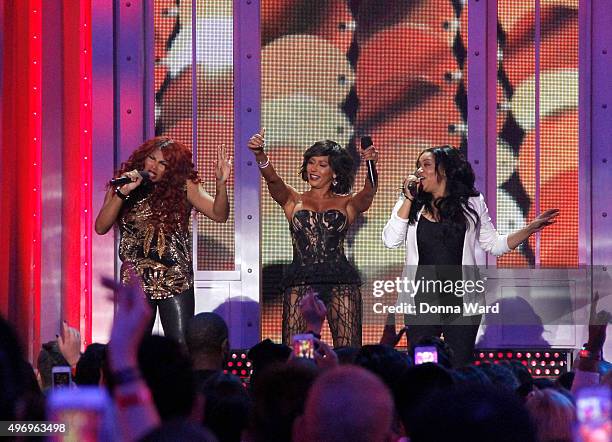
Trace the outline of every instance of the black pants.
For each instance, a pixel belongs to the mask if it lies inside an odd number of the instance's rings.
[[[428,324],[424,325],[408,324],[407,331],[411,344],[418,342],[421,337],[434,336],[439,337],[443,334],[445,343],[447,343],[453,352],[452,362],[454,367],[460,367],[472,363],[475,344],[475,340],[479,327],[481,316],[466,317],[470,321],[475,321],[471,324]]]
[[[169,298],[156,300],[152,298],[148,300],[149,304],[153,310],[153,317],[149,326],[149,333],[151,333],[155,322],[155,314],[158,308],[165,336],[169,337],[176,340],[182,344],[185,344],[185,331],[189,320],[194,316],[195,304],[193,288],[180,294]]]
[[[476,336],[483,315],[465,316],[461,313],[421,313],[419,306],[421,302],[431,306],[456,307],[462,310],[463,306],[463,298],[456,296],[452,293],[443,293],[423,294],[419,293],[415,297],[417,315],[405,315],[408,336],[412,345],[418,342],[421,337],[432,336],[440,337],[443,333],[444,340],[449,346],[453,352],[452,362],[454,367],[460,367],[472,363]]]

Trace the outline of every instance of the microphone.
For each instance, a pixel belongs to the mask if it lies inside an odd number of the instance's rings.
[[[132,182],[132,178],[128,177],[123,176],[123,177],[114,178],[110,180],[110,184],[113,186],[122,186],[126,184],[128,184]],[[149,177],[149,172],[145,171],[139,171],[139,173],[143,179],[143,181],[145,181],[149,180],[150,176]]]
[[[368,178],[372,186],[375,188],[377,187],[377,173],[374,161],[372,160],[367,160]],[[372,137],[368,136],[362,136],[361,139],[361,149],[364,150],[373,145]]]

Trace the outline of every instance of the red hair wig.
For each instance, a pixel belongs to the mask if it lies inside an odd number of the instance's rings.
[[[167,164],[165,171],[160,181],[154,184],[150,200],[154,225],[179,223],[184,226],[188,224],[191,206],[186,197],[186,181],[190,180],[195,183],[200,183],[198,173],[195,169],[192,158],[192,152],[183,144],[167,137],[154,137],[146,141],[134,151],[126,162],[122,163],[115,176],[120,176],[124,173],[133,170],[143,170],[146,157],[159,148]]]

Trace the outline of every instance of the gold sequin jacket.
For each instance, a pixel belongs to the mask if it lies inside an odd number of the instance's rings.
[[[118,224],[120,232],[119,256],[122,261],[121,272],[121,280],[125,283],[128,279],[127,269],[131,264],[142,281],[144,292],[151,299],[165,299],[193,289],[193,271],[191,245],[191,238],[188,226],[180,224],[179,216],[170,223],[165,223],[160,226],[155,226],[151,221],[150,193],[136,195],[128,202],[120,215]]]

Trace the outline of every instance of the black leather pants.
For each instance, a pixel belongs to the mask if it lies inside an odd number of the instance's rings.
[[[158,308],[165,336],[172,338],[185,345],[185,331],[189,320],[194,316],[195,302],[193,288],[180,294],[169,298],[156,300],[157,299],[149,299],[148,301],[154,313],[153,318],[149,326],[149,332],[152,331],[155,320],[155,314]]]

